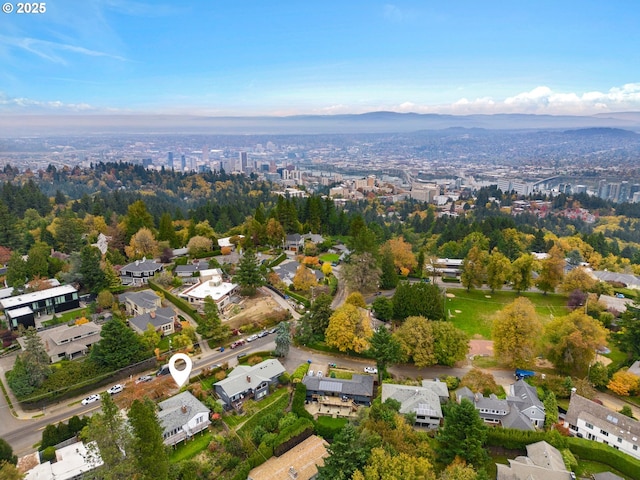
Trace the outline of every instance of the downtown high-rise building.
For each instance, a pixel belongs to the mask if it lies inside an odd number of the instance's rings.
[[[168,168],[173,169],[174,167],[174,156],[173,152],[168,152],[167,159],[167,164]]]

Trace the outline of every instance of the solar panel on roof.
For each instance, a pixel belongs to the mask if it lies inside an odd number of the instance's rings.
[[[319,389],[320,391],[331,392],[338,392],[338,393],[342,392],[342,384],[343,383],[326,380],[321,380],[319,383]]]

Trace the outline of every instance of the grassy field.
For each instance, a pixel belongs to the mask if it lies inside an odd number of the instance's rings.
[[[327,253],[319,256],[319,260],[322,262],[328,262],[332,263],[334,262],[338,262],[340,255],[331,253]]]
[[[447,298],[446,308],[449,318],[457,327],[464,331],[472,338],[491,339],[491,327],[493,316],[506,305],[514,301],[518,295],[512,291],[497,291],[493,293],[487,290],[472,290],[468,292],[464,289],[447,288],[447,294],[454,296]],[[532,301],[541,320],[545,323],[553,317],[562,316],[568,313],[566,306],[567,299],[565,295],[553,294],[544,295],[540,293],[524,292],[520,294]]]

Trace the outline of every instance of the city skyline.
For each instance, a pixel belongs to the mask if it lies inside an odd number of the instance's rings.
[[[0,48],[0,114],[69,113],[211,115],[215,116],[260,115],[340,114],[379,111],[454,114],[517,113],[587,115],[611,112],[640,111],[640,80],[636,65],[640,63],[638,41],[629,37],[640,16],[640,6],[633,3],[565,2],[484,2],[462,1],[451,4],[415,1],[381,2],[239,2],[232,4],[196,1],[183,4],[105,0],[80,2],[62,1],[47,2],[44,14],[2,14]]]

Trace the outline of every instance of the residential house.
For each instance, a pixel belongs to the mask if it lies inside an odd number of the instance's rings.
[[[72,285],[64,285],[35,292],[27,293],[0,299],[0,308],[4,313],[12,329],[17,329],[18,325],[23,325],[26,329],[30,326],[35,327],[35,317],[43,314],[50,315],[74,309],[80,306],[78,292]]]
[[[382,395],[381,399],[383,402],[390,398],[398,401],[401,405],[399,412],[404,415],[412,412],[416,414],[414,426],[423,427],[431,429],[438,429],[443,418],[439,394],[428,387],[423,387],[383,383],[382,388]]]
[[[239,286],[236,284],[223,281],[223,273],[221,269],[209,269],[200,271],[199,283],[189,287],[178,295],[196,308],[202,309],[204,305],[204,301],[207,296],[211,297],[221,311],[225,307],[231,303],[233,296],[237,293]]]
[[[229,373],[228,377],[212,385],[216,394],[227,408],[232,408],[241,406],[242,401],[246,398],[252,398],[257,401],[269,394],[269,386],[277,384],[280,376],[286,371],[282,364],[278,360],[270,359],[253,366],[247,366],[241,365],[237,367]]]
[[[525,404],[520,400],[514,399],[510,400],[506,399],[499,399],[494,393],[486,397],[479,393],[474,393],[467,387],[462,387],[455,392],[457,402],[460,403],[463,398],[468,399],[475,407],[478,412],[481,419],[486,423],[490,425],[529,431],[535,430],[534,424],[525,414],[520,411],[519,406]]]
[[[514,459],[509,459],[509,465],[497,464],[497,480],[571,480],[575,479],[575,475],[566,468],[562,455],[556,448],[544,441],[540,441],[526,446],[528,456],[519,456]]]
[[[189,439],[197,433],[204,430],[209,426],[210,422],[209,416],[210,410],[188,391],[185,391],[168,399],[158,403],[159,411],[157,416],[163,431],[163,444],[172,446],[182,441]]]
[[[569,428],[570,433],[578,437],[603,443],[634,457],[640,460],[640,422],[636,420],[609,409],[579,395],[573,391],[571,397],[569,407],[565,417],[565,423]]]
[[[266,480],[281,479],[312,480],[318,477],[318,467],[324,466],[324,459],[329,456],[327,449],[328,443],[320,437],[312,435],[303,441],[289,450],[279,457],[272,457],[262,464],[252,469],[249,473],[247,480]]]
[[[304,241],[307,241],[312,243],[316,245],[323,243],[325,239],[322,235],[309,232],[309,233],[302,235]]]
[[[147,289],[135,292],[126,292],[118,296],[118,301],[123,304],[125,307],[126,314],[130,316],[136,316],[154,311],[161,307],[161,297],[152,290]]]
[[[142,260],[138,260],[125,266],[120,269],[120,275],[122,284],[132,286],[140,286],[148,283],[149,278],[151,278],[157,273],[161,272],[163,269],[163,265],[152,259],[143,258]]]
[[[510,396],[506,399],[510,405],[514,406],[524,415],[528,418],[535,427],[540,428],[544,428],[545,414],[545,409],[543,403],[538,397],[536,388],[527,383],[524,379],[520,379],[510,386]]]
[[[640,277],[635,275],[629,274],[606,271],[592,271],[588,270],[589,274],[594,278],[601,281],[606,282],[614,282],[622,284],[626,287],[631,289],[640,290]]]
[[[234,237],[227,237],[218,239],[218,245],[221,249],[226,247],[227,248],[231,249],[231,251],[234,251],[236,247],[235,243],[232,243],[231,240],[233,238],[240,240],[244,239],[244,235],[238,235]]]
[[[285,260],[280,264],[272,268],[273,272],[277,274],[281,281],[288,286],[292,284],[297,271],[301,264],[294,260]],[[311,269],[306,267],[315,277],[318,282],[324,279],[324,275],[321,270]]]
[[[450,400],[450,396],[448,388],[446,383],[439,380],[439,379],[433,380],[422,380],[422,387],[428,388],[438,395],[441,405],[444,404]]]
[[[163,308],[159,308],[146,313],[141,314],[129,319],[129,324],[134,331],[139,334],[143,334],[148,327],[148,325],[152,325],[156,331],[160,333],[163,336],[173,334],[175,330],[174,326],[178,319],[175,311],[170,307],[165,307]]]
[[[47,480],[51,479],[60,480],[77,480],[94,478],[90,472],[103,464],[103,463],[95,443],[90,452],[86,445],[82,442],[77,442],[72,444],[58,449],[55,453],[57,460],[53,463],[49,461],[42,463],[27,471],[24,477],[25,480]]]
[[[208,262],[204,261],[205,262],[198,262],[185,265],[177,265],[174,272],[183,282],[188,283],[197,283],[201,272],[209,269]]]
[[[304,248],[304,238],[300,234],[296,233],[294,234],[290,234],[286,235],[285,240],[285,249],[294,252],[302,252]]]
[[[83,324],[70,326],[65,324],[37,332],[40,338],[50,359],[51,363],[55,363],[63,359],[71,360],[87,354],[91,346],[96,343],[101,339],[100,334],[102,327],[91,321]],[[19,337],[18,341],[24,351],[25,348],[24,337]]]
[[[326,377],[321,377],[308,375],[303,378],[303,382],[307,388],[307,401],[318,401],[322,397],[329,396],[340,397],[346,400],[353,401],[355,404],[369,406],[373,400],[374,394],[374,376],[368,375],[354,374],[351,379],[342,379]]]
[[[443,277],[456,278],[460,276],[462,272],[462,265],[464,260],[462,259],[438,258],[434,263],[426,266],[426,270],[430,272],[435,272]]]

